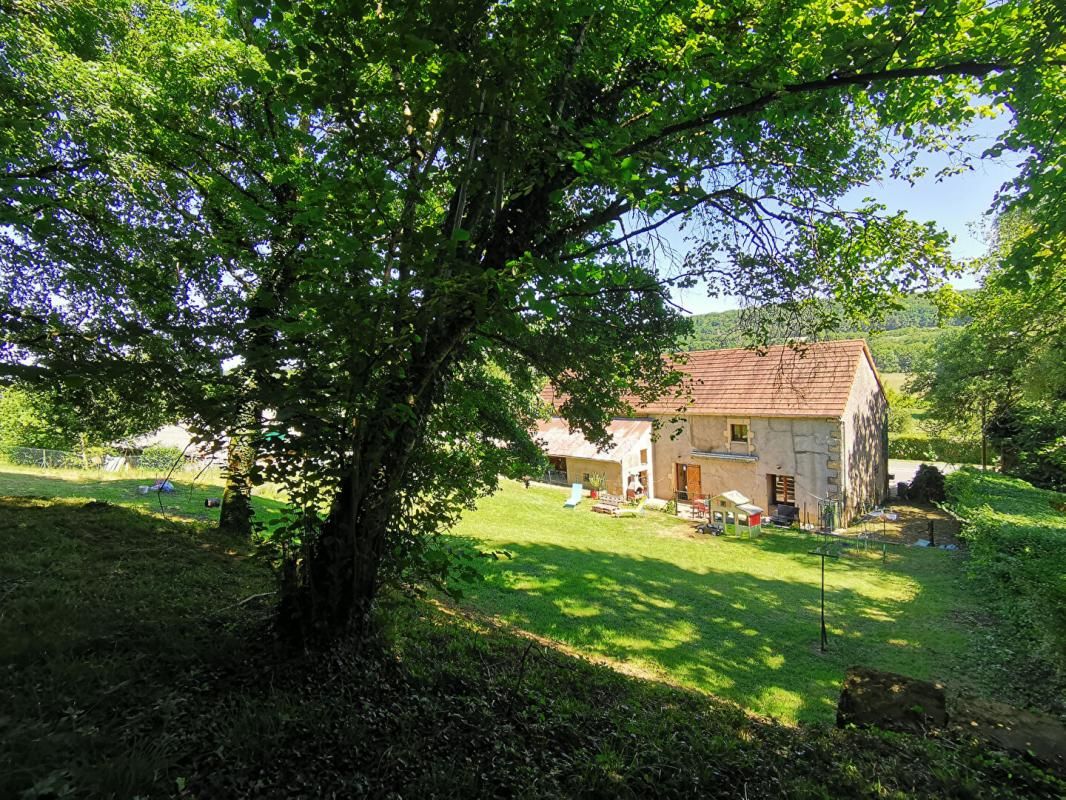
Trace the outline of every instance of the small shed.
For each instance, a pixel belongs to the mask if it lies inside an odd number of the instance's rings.
[[[652,467],[649,457],[652,445],[652,421],[645,419],[614,419],[607,428],[611,443],[604,448],[586,440],[579,430],[571,430],[568,422],[557,416],[538,425],[539,444],[553,465],[553,469],[566,484],[582,483],[587,488],[605,489],[608,493],[624,496],[631,490],[634,496],[646,494],[653,483]],[[640,491],[635,487],[639,481]]]
[[[750,499],[738,491],[733,490],[717,495],[711,500],[710,507],[711,518],[712,522],[722,525],[723,529],[729,532],[729,526],[733,526],[733,532],[750,536],[758,536],[761,532],[761,516],[764,510],[758,506],[751,503]]]

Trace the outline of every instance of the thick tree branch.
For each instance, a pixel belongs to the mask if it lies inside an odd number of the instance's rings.
[[[702,129],[722,120],[754,114],[786,96],[823,91],[852,86],[867,86],[874,83],[924,77],[942,77],[952,75],[982,77],[990,73],[1020,68],[1018,64],[990,62],[965,61],[950,64],[932,65],[924,67],[904,67],[850,75],[832,75],[821,79],[785,85],[779,89],[749,101],[728,108],[720,109],[666,126],[656,133],[618,150],[615,155],[621,157],[642,151],[678,134]]]

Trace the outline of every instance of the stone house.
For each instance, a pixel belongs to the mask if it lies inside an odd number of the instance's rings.
[[[847,520],[886,497],[888,486],[887,453],[887,400],[868,347],[862,339],[770,347],[764,354],[739,348],[691,352],[680,369],[688,375],[682,396],[666,398],[636,408],[637,417],[612,422],[613,447],[599,451],[557,416],[541,425],[541,441],[555,469],[565,472],[569,481],[588,484],[593,475],[603,475],[609,491],[620,492],[637,478],[651,497],[689,501],[737,490],[772,513],[779,504],[793,505],[813,521],[823,500],[836,501]],[[554,391],[549,385],[541,397],[554,406]]]

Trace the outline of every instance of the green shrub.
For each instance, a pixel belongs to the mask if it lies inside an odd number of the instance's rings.
[[[933,465],[921,464],[907,491],[907,499],[928,502],[943,502],[945,498],[945,475]]]
[[[175,447],[153,446],[144,449],[139,457],[138,466],[143,469],[154,470],[169,470],[182,455],[182,449]]]
[[[1037,644],[1038,651],[1062,674],[1066,674],[1066,516],[1061,509],[1066,505],[1066,495],[1036,488],[1023,481],[997,474],[962,468],[946,478],[947,500],[966,521],[962,534],[970,549],[969,569],[971,578],[983,584],[981,589],[1025,636]]]
[[[981,448],[979,442],[963,442],[937,437],[928,437],[916,435],[889,435],[889,457],[895,459],[937,461],[959,464],[976,464],[981,462]],[[993,459],[994,455],[990,449],[988,455],[989,461]]]

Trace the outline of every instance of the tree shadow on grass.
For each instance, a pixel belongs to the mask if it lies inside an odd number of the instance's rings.
[[[280,661],[266,641],[257,641],[259,615],[240,599],[275,585],[265,564],[248,556],[249,542],[195,525],[169,523],[146,513],[83,499],[37,500],[23,497],[0,499],[0,797],[349,797],[540,797],[735,797],[740,786],[753,796],[962,796],[950,790],[967,765],[955,766],[958,755],[939,756],[923,743],[890,742],[859,731],[790,731],[753,720],[733,708],[542,653],[505,634],[476,632],[419,604],[399,618],[399,644],[380,653],[339,649],[324,657]],[[633,584],[653,621],[669,624],[702,594],[672,565],[636,558],[623,563],[611,580]],[[545,562],[535,576],[531,556],[562,558],[570,548],[518,553],[514,566],[531,580],[552,576],[564,596],[578,592],[570,561]],[[571,553],[596,581],[616,564],[605,553]],[[593,610],[604,617],[620,613],[612,585]],[[735,593],[754,605],[764,587],[737,581]],[[720,663],[742,663],[742,659],[721,654]]]
[[[791,721],[825,721],[831,718],[845,668],[856,662],[928,678],[952,660],[952,636],[945,637],[945,627],[956,623],[923,610],[923,586],[919,579],[870,560],[826,560],[826,613],[830,639],[828,653],[819,652],[820,589],[816,557],[807,554],[810,543],[785,537],[768,537],[748,543],[707,540],[707,546],[722,548],[722,558],[704,569],[689,569],[655,558],[541,543],[506,544],[513,557],[486,567],[484,583],[468,588],[469,602],[513,625],[674,682],[729,698],[755,711]],[[797,579],[758,577],[731,565],[730,547],[771,550],[795,562]],[[896,592],[868,591],[856,583],[852,570],[881,570],[895,573],[876,577]]]
[[[144,511],[79,497],[63,498],[0,497],[0,662],[0,740],[0,797],[15,797],[41,777],[77,775],[101,790],[93,796],[129,797],[142,793],[168,765],[164,735],[172,740],[176,726],[163,721],[180,717],[208,676],[230,671],[252,647],[246,635],[260,623],[264,609],[234,600],[270,591],[274,585],[270,569],[253,557],[254,547],[247,538],[226,534],[205,526],[165,520]],[[37,483],[46,492],[48,482]]]

